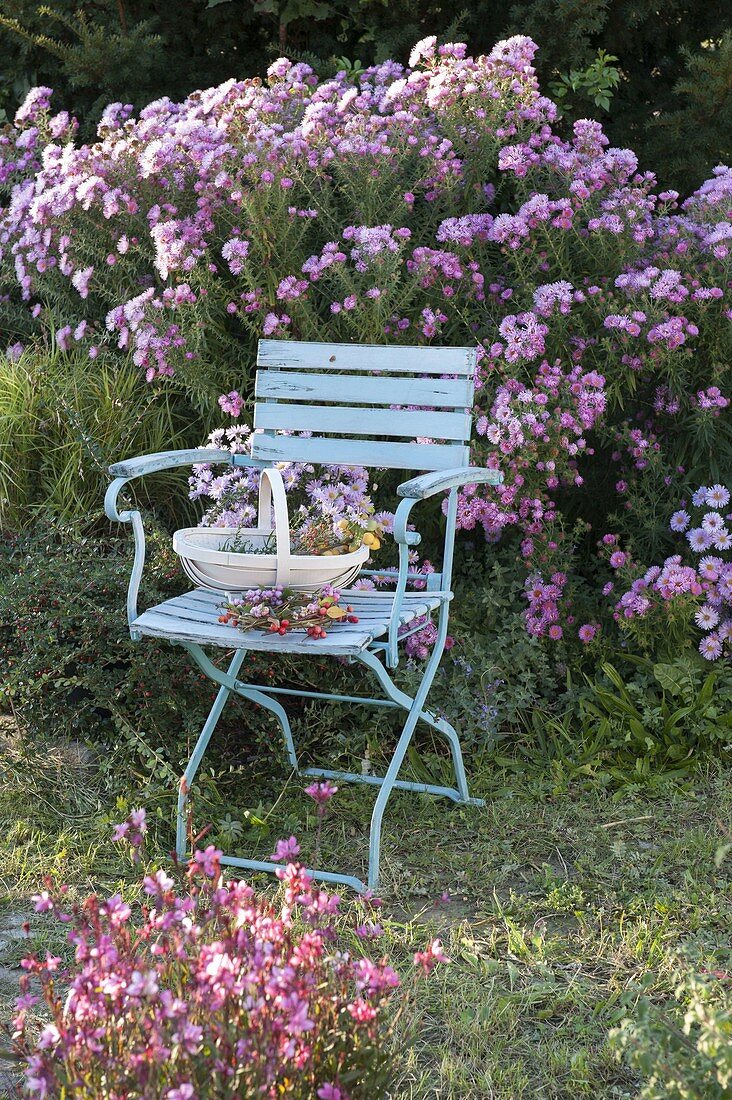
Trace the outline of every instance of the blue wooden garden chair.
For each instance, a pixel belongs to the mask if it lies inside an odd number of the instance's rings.
[[[187,796],[219,717],[231,692],[269,709],[280,722],[291,767],[304,776],[378,786],[370,831],[368,888],[378,885],[383,813],[393,789],[443,796],[462,804],[482,805],[469,795],[459,739],[453,726],[424,707],[443,652],[447,633],[458,487],[471,483],[501,483],[499,472],[468,465],[474,385],[475,351],[468,348],[391,347],[262,340],[259,345],[254,426],[262,431],[253,435],[251,456],[203,448],[159,453],[118,462],[109,471],[114,478],[104,501],[108,518],[133,525],[135,553],[127,597],[127,612],[131,637],[153,636],[183,646],[219,690],[179,785],[176,855],[186,858]],[[117,510],[118,493],[130,481],[153,472],[207,462],[263,467],[284,461],[362,466],[422,472],[399,485],[394,531],[400,559],[394,591],[348,591],[346,595],[359,622],[338,625],[321,640],[298,634],[242,633],[218,622],[220,596],[199,588],[143,611],[138,610],[138,593],[145,556],[145,536],[139,510]],[[286,712],[277,697],[284,695],[399,708],[407,715],[389,767],[383,778],[300,765]],[[361,662],[379,682],[384,698],[348,696],[251,684],[239,676],[249,650],[338,657]],[[421,541],[409,520],[416,504],[437,495],[439,503],[449,490],[442,569],[429,575],[423,591],[407,591],[408,581],[425,575],[410,572],[408,552]],[[447,787],[397,778],[419,719],[438,731],[450,743],[456,786]],[[397,688],[388,671],[398,665],[400,645],[416,618],[437,613],[437,637],[414,698]],[[366,889],[361,877],[313,869],[315,878]],[[275,871],[276,863],[226,856],[223,864],[258,871]],[[218,667],[204,651],[208,646],[234,652],[226,671]]]

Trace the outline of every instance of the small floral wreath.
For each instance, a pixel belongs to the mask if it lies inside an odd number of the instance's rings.
[[[330,585],[326,585],[317,593],[303,593],[281,586],[251,589],[239,596],[226,601],[221,605],[222,613],[219,617],[219,623],[230,625],[244,632],[254,629],[282,636],[293,631],[305,631],[311,638],[324,638],[327,634],[326,628],[341,622],[357,623],[358,619],[350,605],[344,607],[340,602],[342,592]]]

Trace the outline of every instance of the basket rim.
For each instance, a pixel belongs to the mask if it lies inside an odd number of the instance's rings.
[[[188,535],[194,532],[224,533],[242,529],[238,528],[209,528],[193,527],[180,529],[173,534],[173,549],[179,556],[222,566],[255,566],[267,568],[277,564],[277,553],[266,554],[209,549],[188,541]],[[358,561],[365,561],[371,552],[367,546],[362,545],[355,550],[335,555],[314,555],[290,554],[289,561],[293,567],[328,570],[332,570],[334,561],[341,562],[345,565],[354,564]],[[259,528],[246,528],[247,532],[254,535],[265,536],[271,535],[272,531]]]

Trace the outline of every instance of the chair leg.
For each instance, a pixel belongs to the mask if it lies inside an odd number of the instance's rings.
[[[281,725],[289,759],[294,769],[301,774],[336,778],[379,785],[379,790],[372,814],[370,830],[368,888],[375,889],[378,885],[383,817],[388,800],[394,787],[446,796],[458,802],[481,806],[486,803],[469,796],[458,732],[446,721],[423,708],[438,667],[444,647],[444,636],[437,640],[416,695],[412,698],[397,688],[382,663],[374,653],[365,650],[357,658],[375,673],[389,700],[407,711],[407,718],[386,774],[382,777],[348,775],[315,768],[300,768],[289,722],[284,708],[264,690],[238,681],[236,677],[246,651],[238,650],[226,672],[216,667],[196,643],[181,642],[205,674],[221,686],[181,780],[178,801],[176,852],[179,859],[185,858],[186,836],[186,811],[188,793],[214,729],[229,695],[233,692],[263,706],[276,715]],[[446,737],[450,746],[457,788],[446,788],[397,780],[398,774],[420,718]],[[356,877],[313,870],[314,877],[346,884],[362,891],[365,885]],[[256,870],[276,871],[277,864],[228,857],[224,861],[229,865]]]
[[[419,718],[419,708],[416,703],[411,710],[404,725],[399,741],[378,793],[372,814],[370,829],[369,850],[368,888],[376,889],[378,885],[380,862],[381,834],[384,811]]]
[[[179,861],[185,860],[186,848],[186,811],[188,800],[188,794],[208,744],[230,694],[232,687],[222,683],[179,784],[176,826],[176,855]],[[233,680],[239,670],[246,651],[242,650],[236,652],[225,675]]]
[[[220,688],[179,784],[176,826],[176,855],[179,860],[185,859],[186,843],[186,813],[189,791],[209,742],[226,703],[232,692],[248,698],[274,713],[281,726],[289,761],[295,770],[299,772],[299,763],[287,714],[281,704],[255,688],[243,685],[235,679],[247,652],[243,649],[237,650],[226,672],[216,667],[198,645],[182,643],[200,667]]]
[[[457,788],[460,798],[454,800],[477,806],[484,806],[484,800],[472,798],[469,793],[461,746],[457,732],[451,724],[444,719],[435,716],[427,710],[421,709],[417,717],[446,737],[450,747]],[[414,700],[404,692],[397,688],[384,666],[375,654],[366,651],[358,657],[375,674],[388,697],[410,713]]]
[[[445,735],[450,744],[458,789],[463,801],[480,805],[485,803],[469,798],[461,749],[456,732],[449,724],[423,710],[424,705],[442,656],[444,641],[443,637],[436,643],[426,667],[422,681],[413,700],[396,688],[381,662],[373,654],[366,652],[360,655],[362,661],[375,672],[382,686],[390,697],[408,709],[408,715],[391,761],[380,787],[372,815],[370,831],[368,885],[371,890],[378,887],[380,864],[381,834],[384,812],[418,721],[422,718]]]

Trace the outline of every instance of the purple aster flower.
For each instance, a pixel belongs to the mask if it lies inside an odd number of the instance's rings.
[[[709,506],[716,508],[726,507],[730,500],[730,493],[727,488],[719,484],[716,484],[706,490],[705,499],[705,503]]]
[[[713,544],[714,540],[712,534],[700,527],[687,532],[687,539],[692,550],[699,552],[707,551]]]
[[[706,630],[710,630],[717,626],[719,622],[719,614],[714,608],[707,604],[702,607],[696,612],[694,617],[697,625],[700,629]]]
[[[722,654],[722,643],[716,634],[709,634],[701,640],[699,644],[699,651],[704,658],[708,660],[715,660]]]
[[[688,528],[691,518],[688,512],[682,509],[675,512],[671,517],[669,526],[672,531],[679,532],[683,532]]]

